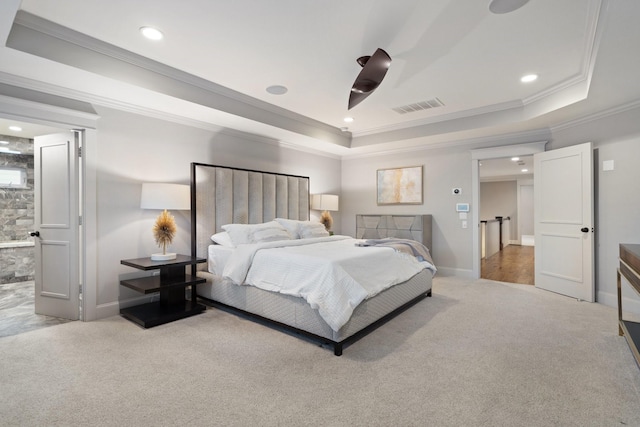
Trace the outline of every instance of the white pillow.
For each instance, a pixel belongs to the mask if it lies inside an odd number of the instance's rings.
[[[223,225],[222,229],[228,233],[234,245],[246,244],[264,242],[279,240],[288,240],[292,238],[287,231],[278,223],[274,221],[260,224],[231,224]]]
[[[299,232],[300,224],[305,221],[287,219],[283,218],[275,218],[275,222],[276,221],[287,230],[290,235],[292,239],[299,239],[300,237]]]
[[[211,240],[219,245],[227,247],[235,247],[235,246],[228,232],[224,231],[215,234],[211,236]]]
[[[308,238],[325,237],[330,236],[330,233],[328,232],[323,224],[316,222],[306,221],[300,223],[299,228],[299,234],[301,239]]]
[[[273,221],[274,226],[262,228],[257,229],[253,231],[251,239],[251,243],[255,243],[276,241],[287,240],[291,240],[291,237],[287,230],[279,224],[277,222]]]

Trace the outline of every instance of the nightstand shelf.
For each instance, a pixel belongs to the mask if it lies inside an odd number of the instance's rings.
[[[184,269],[188,266],[206,262],[205,258],[200,258],[183,255],[177,255],[176,260],[162,261],[153,261],[149,258],[122,260],[121,264],[142,270],[160,270],[160,275],[132,279],[122,280],[120,284],[143,294],[160,292],[160,300],[131,307],[122,308],[119,313],[124,317],[143,327],[148,328],[195,315],[205,311],[206,307],[196,302],[196,286],[200,283],[206,283],[205,279],[186,274]],[[191,301],[185,298],[185,287],[191,287]]]
[[[206,282],[206,280],[189,275],[185,275],[185,279],[179,278],[174,278],[172,277],[162,280],[160,276],[153,276],[135,279],[123,280],[119,283],[124,286],[142,293],[146,294],[158,292],[163,288],[176,287],[184,287]]]

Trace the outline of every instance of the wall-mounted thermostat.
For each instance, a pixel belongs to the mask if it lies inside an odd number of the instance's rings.
[[[456,203],[456,211],[459,212],[469,212],[469,204],[467,203]]]

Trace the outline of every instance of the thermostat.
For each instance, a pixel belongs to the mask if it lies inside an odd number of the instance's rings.
[[[469,212],[469,204],[467,203],[456,203],[456,211],[459,212]]]

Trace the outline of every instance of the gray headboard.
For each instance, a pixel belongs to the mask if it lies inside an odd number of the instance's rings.
[[[432,215],[372,215],[358,214],[356,217],[356,238],[363,239],[376,239],[388,237],[394,237],[414,240],[420,242],[432,251]]]
[[[191,163],[191,207],[192,255],[206,258],[211,236],[217,232],[222,231],[221,226],[232,223],[250,224],[266,222],[278,217],[300,220],[308,220],[310,207],[309,198],[309,177],[280,174],[196,163]],[[199,264],[199,269],[206,269],[206,264]]]

